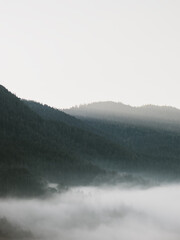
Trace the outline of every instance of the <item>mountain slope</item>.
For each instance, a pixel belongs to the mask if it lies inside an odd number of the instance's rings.
[[[180,130],[180,110],[172,107],[148,105],[140,107],[133,107],[121,103],[111,102],[96,102],[86,105],[82,105],[78,107],[73,107],[69,109],[64,109],[64,112],[78,118],[86,118],[106,120],[117,122],[126,122],[135,124],[140,125],[155,127],[159,128],[160,127],[165,129],[174,130]]]
[[[143,106],[145,107],[135,108],[117,103],[109,102],[101,103],[103,102],[81,106],[78,108],[72,108],[64,112],[71,113],[78,118],[78,117],[87,124],[92,127],[92,130],[105,137],[117,144],[123,145],[128,149],[132,149],[139,156],[137,161],[134,161],[133,170],[148,173],[155,173],[159,175],[163,175],[167,178],[171,176],[178,178],[180,171],[180,133],[179,110],[169,107]]]
[[[66,118],[73,121],[66,124],[64,118],[61,122],[61,113],[58,112],[58,120],[47,118],[37,113],[21,100],[7,90],[2,86],[0,86],[0,164],[1,178],[0,191],[8,192],[8,189],[14,190],[14,181],[17,180],[17,184],[24,182],[32,182],[31,187],[33,192],[33,186],[38,185],[31,181],[33,180],[41,185],[42,181],[38,181],[42,178],[51,181],[63,181],[68,184],[87,183],[98,174],[104,172],[103,168],[108,160],[112,160],[112,164],[117,161],[120,166],[125,160],[133,158],[131,151],[127,150],[119,145],[114,143],[99,135],[80,128],[81,124],[77,123],[78,120],[66,115]],[[13,178],[8,178],[10,172],[15,174]],[[79,127],[73,126],[79,124]],[[24,185],[24,191],[27,188]],[[57,110],[50,109],[54,112]],[[6,189],[2,190],[5,185]],[[5,182],[3,184],[3,178]]]
[[[180,170],[180,133],[175,131],[170,131],[166,128],[162,127],[162,122],[160,122],[160,128],[156,123],[156,127],[153,126],[151,121],[151,125],[146,125],[138,123],[133,121],[133,118],[128,121],[118,121],[118,119],[112,121],[109,119],[113,119],[113,115],[106,116],[103,120],[98,118],[98,114],[100,111],[99,108],[94,118],[84,117],[80,117],[81,119],[82,126],[88,126],[88,130],[94,133],[102,136],[114,143],[121,146],[125,146],[129,151],[134,153],[133,157],[127,159],[121,166],[121,170],[133,171],[135,172],[137,171],[156,174],[160,175],[161,174],[165,176],[177,177]],[[158,115],[160,111],[164,112],[164,109],[159,110],[159,107],[147,106],[146,107],[151,113],[153,107],[153,112],[158,111]],[[53,114],[52,115],[53,117],[58,116],[59,110],[53,110],[50,108]],[[133,107],[128,107],[122,104],[122,108],[129,111]],[[106,106],[111,107],[114,103],[110,102]],[[41,105],[41,111],[45,111],[43,109],[43,105]],[[86,113],[89,114],[89,109],[86,109]],[[113,161],[117,167],[118,166],[117,162]],[[58,121],[60,121],[60,118],[54,118]],[[170,111],[173,111],[174,109],[170,107]],[[101,105],[98,104],[98,109]],[[93,107],[90,104],[89,108]],[[170,127],[172,124],[170,121]],[[103,108],[103,113],[105,110]]]
[[[82,126],[85,124],[83,122],[78,119],[59,110],[51,107],[45,104],[45,105],[39,103],[34,101],[30,101],[24,100],[23,101],[30,109],[38,114],[42,119],[50,121],[58,121],[66,124],[72,126],[81,128],[83,127],[88,128],[86,126]]]
[[[178,131],[170,131],[161,128],[138,125],[134,122],[111,120],[113,116],[104,119],[84,117],[79,121],[78,119],[70,116],[48,106],[19,99],[2,86],[0,86],[0,188],[0,195],[20,195],[31,196],[41,194],[45,192],[47,188],[46,181],[64,183],[69,185],[78,184],[88,184],[98,176],[105,176],[108,172],[111,176],[117,171],[133,173],[140,173],[153,174],[153,176],[161,175],[166,178],[171,177],[179,178],[180,172],[180,135]]]

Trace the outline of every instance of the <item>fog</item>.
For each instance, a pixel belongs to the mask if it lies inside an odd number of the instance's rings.
[[[97,240],[101,239],[106,240],[115,239],[128,240],[140,239],[153,240],[178,240],[180,235],[180,184],[171,185],[151,187],[146,189],[137,187],[129,188],[118,185],[114,186],[84,187],[71,188],[65,192],[53,195],[53,197],[44,199],[30,199],[26,200],[12,199],[0,199],[0,239],[19,239],[68,240],[79,240],[83,239],[90,240]]]

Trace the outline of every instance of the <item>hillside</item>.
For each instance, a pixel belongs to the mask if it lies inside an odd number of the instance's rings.
[[[38,114],[42,119],[50,121],[58,121],[67,125],[81,128],[83,127],[87,128],[87,126],[81,121],[72,116],[65,113],[64,112],[49,106],[45,104],[41,104],[37,102],[33,101],[31,101],[23,100],[23,101],[30,109]]]
[[[68,184],[84,184],[90,182],[95,176],[104,172],[103,167],[107,161],[112,160],[112,163],[116,162],[120,165],[127,159],[133,158],[132,153],[119,145],[114,143],[99,135],[74,126],[77,124],[77,120],[69,116],[65,115],[67,119],[73,119],[72,123],[65,124],[65,120],[60,118],[61,113],[58,110],[58,120],[46,118],[32,110],[25,102],[15,96],[2,86],[0,86],[0,131],[1,135],[0,142],[0,168],[1,174],[0,193],[22,194],[23,190],[25,194],[36,194],[45,188],[45,181],[53,181]],[[29,192],[25,192],[27,188]],[[56,110],[50,109],[54,112]],[[35,191],[35,185],[37,189]]]
[[[114,142],[114,143],[122,145],[129,149],[133,150],[138,155],[138,159],[134,162],[133,167],[134,171],[138,171],[142,172],[151,173],[158,175],[162,175],[167,179],[172,177],[178,178],[180,173],[180,130],[179,132],[180,123],[179,118],[180,110],[170,107],[161,107],[149,105],[147,106],[136,108],[119,103],[107,102],[95,103],[78,107],[80,108],[75,107],[64,111],[82,120],[86,124],[92,127],[92,130]]]
[[[172,107],[167,106],[163,106],[147,105],[140,107],[134,107],[120,103],[112,102],[96,102],[91,104],[81,105],[78,107],[73,107],[69,109],[62,110],[66,113],[79,118],[85,118],[107,120],[115,122],[127,122],[132,124],[136,124],[142,126],[150,126],[154,128],[159,128],[171,130],[176,130],[174,131],[180,130],[180,110]]]
[[[150,173],[167,178],[177,178],[179,174],[180,168],[180,163],[179,165],[180,157],[180,133],[174,129],[173,131],[165,128],[161,121],[159,122],[160,126],[156,125],[153,126],[151,120],[151,125],[137,123],[136,121],[133,121],[133,117],[128,119],[130,121],[124,120],[124,121],[112,118],[114,115],[106,117],[100,119],[98,115],[101,112],[98,105],[98,109],[96,115],[92,118],[83,116],[85,117],[78,116],[81,120],[81,126],[82,128],[86,127],[90,131],[95,134],[99,135],[120,146],[124,146],[126,150],[127,149],[132,153],[132,157],[126,159],[123,164],[119,167],[117,161],[108,160],[109,165],[113,163],[116,167],[116,169],[120,169],[121,171],[140,172],[144,172],[149,175]],[[58,121],[58,116],[61,111],[49,107],[49,113],[52,117]],[[145,106],[148,110],[156,112],[164,111],[164,107],[159,111],[159,107],[153,106]],[[89,109],[93,106],[89,105],[89,108],[84,107],[88,116],[91,114]],[[48,108],[41,105],[41,111],[43,112]],[[106,106],[109,107],[108,111],[113,103],[109,102]],[[130,109],[133,107],[127,107],[124,105],[121,107],[125,109]],[[172,122],[168,122],[170,129],[173,125]],[[174,111],[174,109],[170,107],[170,111]],[[118,109],[116,109],[116,113],[118,116]],[[36,112],[40,114],[37,110]],[[102,110],[105,112],[105,109]]]
[[[124,119],[116,118],[109,111],[112,103],[108,104],[109,108],[106,114],[102,117],[101,112],[105,113],[105,108],[101,111],[98,104],[97,116],[93,111],[93,118],[91,111],[84,106],[86,110],[86,115],[77,117],[71,116],[57,109],[31,101],[21,100],[2,86],[0,86],[0,196],[10,195],[21,196],[34,196],[41,195],[49,191],[48,182],[54,182],[64,185],[79,185],[90,184],[96,179],[106,182],[110,180],[118,172],[126,172],[130,174],[143,174],[165,179],[179,179],[180,173],[180,133],[178,131],[162,127],[137,123],[132,117],[128,117],[128,121]],[[157,111],[156,116],[160,114],[159,108],[155,109],[151,106],[146,106],[146,111],[153,112]],[[167,120],[173,116],[166,116],[168,126],[175,126],[171,121]],[[171,112],[175,111],[176,121],[178,117],[178,110],[169,108]],[[122,105],[124,112],[133,108]],[[160,120],[161,126],[165,123]],[[116,115],[120,115],[117,110]]]

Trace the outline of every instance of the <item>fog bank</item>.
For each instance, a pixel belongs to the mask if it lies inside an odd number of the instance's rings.
[[[106,240],[118,240],[120,239],[125,240],[143,239],[152,240],[178,240],[180,235],[180,185],[169,185],[167,186],[159,186],[146,189],[130,188],[123,188],[119,186],[97,187],[84,187],[72,188],[62,194],[58,194],[49,199],[39,200],[35,199],[27,200],[22,200],[12,199],[0,200],[0,239],[17,239],[70,240],[80,240],[78,239],[97,240],[101,239]],[[14,236],[6,234],[4,238],[2,236],[2,221],[6,222],[6,231],[9,227],[9,232],[13,231]]]

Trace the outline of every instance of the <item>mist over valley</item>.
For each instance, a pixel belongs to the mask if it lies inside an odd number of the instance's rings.
[[[0,239],[6,240],[15,239],[31,240],[35,239],[50,240],[48,239],[57,240],[61,239],[66,240],[86,239],[91,240],[103,239],[107,240],[120,238],[129,240],[138,239],[144,239],[144,237],[148,240],[156,239],[175,240],[179,239],[180,232],[179,228],[180,218],[180,210],[179,206],[180,196],[180,184],[165,185],[147,188],[142,188],[138,186],[130,188],[119,185],[103,186],[95,187],[91,186],[85,187],[74,187],[60,194],[53,194],[50,198],[40,199],[0,199],[0,215],[4,217],[0,221]]]

